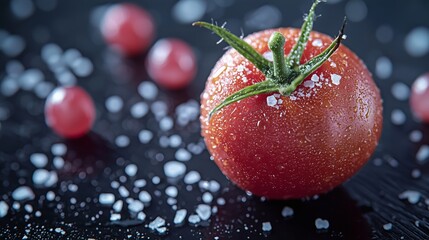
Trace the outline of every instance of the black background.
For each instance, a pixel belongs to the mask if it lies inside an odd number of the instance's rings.
[[[393,1],[388,0],[365,1],[369,13],[362,22],[349,22],[345,44],[364,60],[370,70],[374,72],[377,58],[387,56],[393,63],[392,77],[382,80],[374,77],[384,100],[384,125],[382,138],[373,158],[382,158],[382,166],[373,165],[373,159],[354,177],[342,186],[315,200],[266,201],[250,196],[230,183],[210,160],[207,150],[186,163],[188,170],[199,170],[203,179],[220,181],[222,188],[214,197],[223,197],[227,201],[205,226],[168,226],[168,235],[160,236],[150,231],[145,225],[157,216],[163,216],[170,225],[175,213],[165,202],[166,196],[155,197],[150,206],[145,208],[147,216],[145,224],[126,227],[109,225],[110,210],[93,202],[100,192],[114,192],[109,183],[123,174],[124,165],[132,162],[139,166],[138,177],[148,180],[154,175],[161,176],[161,184],[156,186],[150,183],[146,188],[151,194],[157,189],[162,192],[167,184],[162,168],[163,163],[153,159],[156,153],[162,152],[168,161],[174,157],[174,149],[159,147],[158,138],[166,133],[158,131],[156,121],[151,113],[142,120],[132,119],[128,110],[132,104],[140,100],[136,90],[138,83],[148,79],[144,69],[144,56],[133,59],[122,59],[108,50],[101,39],[93,17],[94,9],[111,1],[59,1],[55,9],[47,12],[35,8],[35,13],[27,19],[21,20],[11,14],[9,1],[0,1],[0,28],[23,37],[27,43],[24,52],[17,57],[26,68],[35,67],[43,71],[48,81],[55,83],[54,77],[40,58],[40,49],[45,43],[54,42],[64,49],[77,48],[94,63],[94,71],[90,77],[77,80],[92,96],[97,108],[97,120],[92,132],[78,140],[64,140],[52,133],[44,123],[43,112],[43,101],[30,92],[20,91],[12,97],[0,96],[0,107],[9,111],[9,117],[0,122],[0,198],[11,204],[11,192],[20,185],[31,185],[31,175],[35,168],[28,159],[30,154],[36,152],[46,153],[51,161],[50,145],[61,141],[69,147],[64,161],[71,167],[59,173],[59,182],[54,189],[35,189],[36,199],[29,203],[43,214],[39,218],[22,210],[18,211],[9,210],[8,216],[0,219],[0,237],[8,239],[21,239],[25,234],[31,239],[54,238],[87,239],[161,238],[176,239],[212,239],[217,236],[221,239],[369,239],[373,238],[390,239],[425,239],[429,238],[428,207],[424,201],[429,194],[429,166],[416,164],[415,155],[420,146],[429,143],[429,127],[413,119],[407,102],[394,99],[390,90],[393,83],[402,82],[410,86],[417,77],[429,70],[429,56],[412,57],[405,52],[404,41],[407,33],[416,26],[429,26],[429,2],[425,0]],[[179,23],[172,18],[171,11],[176,1],[165,0],[161,1],[134,1],[153,14],[156,25],[156,38],[174,37],[182,39],[193,46],[198,58],[198,73],[192,85],[182,91],[170,92],[162,89],[158,99],[168,103],[170,116],[174,116],[174,110],[177,105],[191,99],[198,99],[211,68],[222,54],[224,45],[216,45],[217,37],[202,29]],[[227,27],[237,34],[242,30],[246,35],[257,30],[246,27],[243,20],[252,11],[263,5],[270,4],[277,7],[282,13],[281,26],[300,26],[303,15],[311,5],[310,1],[237,1],[226,7],[220,7],[214,3],[226,1],[207,1],[210,10],[201,18],[209,22],[211,18],[228,23]],[[348,0],[335,4],[321,4],[317,11],[320,15],[313,29],[334,36],[342,21]],[[188,215],[201,200],[201,192],[196,185],[192,191],[185,190],[183,182],[179,182],[178,206],[188,208]],[[179,133],[187,143],[200,141],[199,124],[196,120],[186,128],[176,127],[167,134]],[[105,99],[113,94],[123,97],[125,104],[121,114],[109,114],[104,106]],[[374,34],[380,25],[389,25],[393,30],[393,40],[387,43],[380,43]],[[405,190],[418,190],[423,196],[418,204],[413,205],[397,197]],[[154,138],[148,146],[138,143],[137,132],[144,128],[155,130]],[[394,126],[389,119],[392,109],[402,109],[407,116],[406,124]],[[131,138],[131,145],[121,149],[114,145],[114,136],[125,134]],[[53,190],[61,199],[51,204],[37,200],[49,190]],[[330,228],[326,231],[317,231],[313,222],[318,217],[329,220]],[[423,131],[423,139],[418,143],[412,143],[407,135],[413,130]],[[5,75],[4,66],[11,58],[0,53],[0,82]],[[285,220],[280,213],[285,205],[293,207],[295,215]],[[79,186],[78,192],[62,191],[61,186],[74,183]],[[274,230],[263,234],[261,226],[264,221],[270,221]],[[89,200],[85,207],[81,208],[70,203],[70,197],[76,198],[78,203]],[[410,176],[413,169],[419,169],[423,174],[416,180]],[[388,232],[382,228],[385,223],[393,223],[392,229]],[[67,234],[61,235],[52,230],[60,226]],[[76,176],[81,172],[86,172],[88,177],[81,179]],[[392,157],[398,161],[398,167],[389,163]],[[100,218],[91,220],[98,213]],[[123,219],[128,218],[125,210]]]

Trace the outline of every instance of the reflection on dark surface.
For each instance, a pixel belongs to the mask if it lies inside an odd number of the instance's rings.
[[[219,196],[227,200],[225,206],[218,206],[218,213],[212,218],[210,228],[203,230],[203,235],[205,239],[210,239],[218,235],[220,239],[232,237],[234,239],[247,239],[248,236],[253,236],[255,229],[262,229],[262,222],[270,222],[273,230],[259,237],[265,236],[270,239],[371,239],[371,230],[367,222],[364,218],[361,210],[356,203],[343,188],[337,188],[328,194],[322,195],[317,199],[305,200],[272,201],[268,200],[263,201],[259,197],[243,195],[243,192],[231,184],[227,191]],[[330,225],[328,230],[317,230],[315,226],[315,220],[318,218],[328,220]],[[293,217],[283,218],[281,214],[282,210],[285,206],[291,207],[294,211]]]

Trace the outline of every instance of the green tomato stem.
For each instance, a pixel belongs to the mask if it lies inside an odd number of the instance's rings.
[[[273,32],[268,42],[268,45],[273,55],[273,68],[274,80],[275,80],[279,83],[284,83],[288,76],[290,71],[286,66],[284,54],[285,37],[280,33],[278,32]]]

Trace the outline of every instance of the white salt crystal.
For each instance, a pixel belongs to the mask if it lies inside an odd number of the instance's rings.
[[[120,195],[125,198],[129,196],[129,192],[124,186],[120,186],[118,189]]]
[[[58,156],[56,156],[55,158],[54,156],[53,163],[53,164],[56,169],[60,169],[63,168],[65,163],[63,158]]]
[[[0,218],[2,218],[6,216],[8,212],[9,208],[9,207],[5,201],[0,201]]]
[[[112,213],[110,219],[110,221],[116,221],[121,220],[121,215],[117,213]]]
[[[115,113],[120,112],[123,106],[123,101],[121,97],[117,96],[111,96],[107,98],[105,103],[106,109],[110,112]]]
[[[138,93],[144,98],[150,100],[154,100],[158,94],[158,89],[155,84],[151,82],[146,81],[141,83],[140,83],[138,87]]]
[[[203,202],[208,204],[212,202],[213,198],[213,195],[211,193],[207,192],[205,192],[202,196],[202,198]]]
[[[32,200],[36,197],[35,196],[33,192],[32,189],[27,186],[20,186],[12,192],[12,196],[14,200],[19,201]]]
[[[178,189],[174,186],[170,186],[165,189],[165,193],[169,196],[174,198],[177,197],[178,193]]]
[[[121,212],[121,211],[123,207],[123,202],[122,200],[118,200],[113,204],[112,209],[116,212]]]
[[[147,130],[142,130],[140,131],[138,136],[141,143],[145,144],[149,143],[149,142],[153,137],[153,133],[151,131]]]
[[[191,214],[188,218],[188,222],[192,224],[196,224],[200,222],[201,220],[199,216],[194,214],[192,216]]]
[[[391,120],[393,124],[397,125],[401,125],[405,123],[406,121],[406,116],[404,112],[402,110],[398,109],[394,109],[391,114]]]
[[[323,43],[321,39],[316,39],[312,41],[312,46],[318,47],[322,47],[323,45]]]
[[[315,223],[316,229],[320,230],[324,229],[328,229],[329,227],[329,222],[330,221],[319,218],[317,218],[315,221]]]
[[[182,142],[182,137],[181,139],[180,135],[174,134],[176,135],[172,135],[169,137],[169,141],[170,147],[175,148],[179,146]],[[177,160],[177,157],[176,158]]]
[[[187,210],[185,209],[179,209],[181,210],[177,210],[173,221],[176,225],[183,223],[184,219],[185,219],[187,214]]]
[[[389,231],[391,230],[393,226],[392,223],[386,223],[388,224],[384,224],[383,227],[384,230]]]
[[[342,77],[339,75],[335,74],[331,74],[331,80],[334,85],[339,85],[340,83],[340,81]]]
[[[172,178],[176,178],[183,175],[186,171],[186,167],[185,164],[182,163],[177,161],[169,161],[171,162],[167,162],[164,166],[164,172],[167,177]]]
[[[146,180],[142,179],[139,179],[135,181],[134,184],[135,187],[141,188],[145,186],[146,186],[147,183]]]
[[[48,159],[46,155],[42,153],[34,153],[30,155],[30,160],[33,165],[38,168],[42,168],[46,166],[48,162]]]
[[[264,232],[268,232],[272,230],[272,227],[270,222],[263,222],[262,225],[262,229]]]
[[[49,172],[50,174],[48,179],[44,184],[44,186],[47,187],[51,187],[55,185],[56,183],[57,185],[58,180],[58,176],[56,172],[55,171],[51,171]]]
[[[427,162],[429,159],[429,146],[427,145],[422,145],[419,149],[416,155],[416,158],[417,162],[421,164]]]
[[[174,123],[173,122],[172,118],[168,117],[163,117],[159,123],[160,130],[165,131],[171,130],[173,126]]]
[[[282,214],[283,217],[289,217],[293,216],[294,212],[295,211],[291,208],[287,206],[285,206],[282,210],[281,214]]]
[[[421,197],[421,193],[417,191],[411,190],[407,190],[398,195],[398,197],[403,200],[406,199],[407,199],[410,204],[414,204],[418,203]]]
[[[124,135],[120,135],[115,138],[115,144],[119,147],[126,147],[130,144],[130,140],[128,136]]]
[[[193,184],[199,181],[200,181],[201,177],[199,173],[196,171],[191,171],[187,173],[184,178],[184,182],[187,184]]]
[[[183,148],[181,148],[177,150],[175,154],[175,158],[180,161],[188,161],[190,160],[192,156],[190,152],[189,152],[185,149]]]
[[[128,176],[133,177],[136,175],[138,169],[136,165],[134,164],[130,164],[126,166],[125,171],[125,172]]]
[[[149,109],[148,105],[144,102],[138,102],[133,105],[130,110],[131,115],[135,118],[141,118],[145,116],[148,113]]]
[[[408,99],[410,92],[410,91],[409,87],[405,84],[401,82],[397,82],[393,84],[391,90],[392,95],[398,100],[404,101]]]
[[[159,217],[156,217],[153,221],[149,223],[148,227],[153,230],[156,230],[154,229],[159,228],[165,225],[165,219],[162,218],[158,216]]]
[[[143,202],[144,203],[148,203],[150,202],[152,198],[150,194],[146,191],[141,191],[139,194],[139,200]]]
[[[137,220],[138,219],[142,221],[144,221],[146,218],[146,214],[143,212],[139,212],[137,216]]]
[[[275,96],[271,95],[272,96],[268,96],[266,100],[267,101],[267,105],[271,107],[274,107],[277,103],[277,98],[276,100]]]
[[[99,196],[99,203],[105,205],[110,205],[114,203],[115,199],[115,195],[112,193],[101,193]]]
[[[128,209],[131,213],[132,212],[136,213],[142,211],[144,207],[144,205],[141,201],[137,200],[135,200],[131,201],[128,205]]]
[[[199,204],[197,207],[196,212],[201,219],[201,220],[205,221],[209,219],[211,215],[211,207],[209,205],[203,204]]]
[[[56,143],[51,146],[51,151],[53,155],[57,156],[61,156],[65,155],[65,154],[67,150],[67,148],[65,144],[61,143]]]
[[[50,176],[50,172],[45,169],[37,169],[33,172],[32,179],[33,183],[36,185],[44,185],[49,178]]]

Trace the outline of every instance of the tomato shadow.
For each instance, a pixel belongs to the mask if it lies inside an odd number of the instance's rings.
[[[218,213],[212,217],[210,228],[207,228],[203,233],[204,238],[212,238],[217,235],[221,239],[225,238],[238,239],[253,239],[256,235],[258,239],[264,236],[271,239],[371,239],[371,228],[363,216],[365,209],[359,207],[357,204],[342,187],[335,189],[329,193],[322,195],[316,199],[304,200],[290,200],[284,201],[262,200],[257,196],[248,197],[240,190],[236,186],[231,186],[229,191],[223,193],[220,197],[224,198],[227,202],[222,206],[218,206]],[[318,230],[315,226],[315,219],[319,218],[330,221],[328,230]],[[294,210],[293,216],[287,217],[282,217],[282,210],[286,205]],[[262,222],[270,222],[272,230],[268,232],[262,232]],[[235,229],[229,229],[230,226],[235,226]]]
[[[115,151],[113,146],[105,139],[99,135],[93,132],[89,132],[88,134],[76,139],[69,139],[64,142],[67,148],[67,153],[63,156],[64,162],[64,167],[59,170],[59,174],[61,178],[73,178],[77,177],[81,179],[85,179],[100,175],[100,173],[106,169],[106,167],[112,165],[119,156],[119,154]]]

